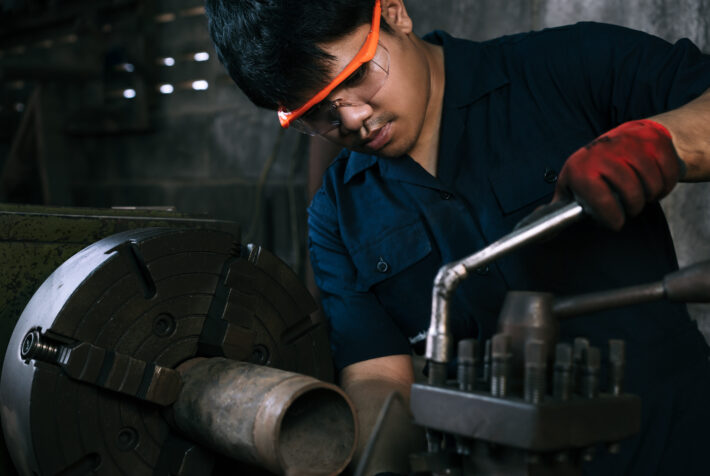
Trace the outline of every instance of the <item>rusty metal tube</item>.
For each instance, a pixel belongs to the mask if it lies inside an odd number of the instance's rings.
[[[183,364],[178,368],[183,380],[183,388],[172,409],[173,424],[189,438],[215,451],[232,458],[261,466],[277,474],[306,475],[337,474],[343,471],[352,457],[357,440],[357,424],[352,403],[338,387],[307,376],[258,365],[221,358],[194,359]]]

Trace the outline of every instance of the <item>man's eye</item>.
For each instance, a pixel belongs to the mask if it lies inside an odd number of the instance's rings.
[[[365,77],[367,72],[368,67],[367,63],[362,65],[346,79],[343,83],[343,85],[352,87],[356,85],[362,81]]]
[[[318,115],[321,110],[324,106],[325,101],[321,101],[321,102],[316,104],[309,109],[304,113],[302,117],[305,119],[313,118]]]

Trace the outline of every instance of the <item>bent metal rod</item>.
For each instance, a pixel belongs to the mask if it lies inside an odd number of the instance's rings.
[[[553,211],[531,222],[518,227],[512,232],[473,254],[460,260],[441,266],[435,278],[433,288],[431,320],[426,343],[426,357],[432,366],[432,370],[449,362],[452,351],[452,336],[449,323],[449,305],[451,296],[461,281],[467,278],[470,272],[495,260],[517,249],[563,229],[585,216],[583,208],[578,202],[574,201],[565,205],[555,204],[548,205],[540,211],[552,209]],[[434,383],[441,378],[441,372],[433,371],[430,375],[430,382]]]

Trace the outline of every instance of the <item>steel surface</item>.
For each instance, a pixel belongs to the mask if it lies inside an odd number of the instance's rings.
[[[426,349],[426,359],[440,363],[447,363],[451,357],[452,338],[449,326],[449,301],[452,294],[462,280],[466,278],[469,272],[487,264],[521,247],[562,229],[580,220],[584,215],[584,210],[578,203],[573,202],[561,207],[555,206],[554,211],[536,220],[517,229],[477,252],[460,260],[445,265],[440,268],[435,279],[433,289],[431,321],[427,336]]]
[[[264,250],[238,247],[238,237],[224,231],[152,228],[120,233],[88,246],[56,269],[35,293],[19,319],[7,349],[0,385],[0,405],[4,433],[20,474],[55,474],[74,468],[101,469],[101,474],[151,475],[161,467],[192,468],[207,457],[194,445],[173,433],[162,414],[164,399],[160,385],[160,368],[171,369],[186,360],[199,355],[206,322],[211,319],[223,324],[224,335],[210,334],[214,339],[208,349],[238,360],[259,360],[266,364],[328,380],[332,378],[326,332],[322,324],[311,319],[315,303],[302,285],[296,288],[286,265]],[[85,349],[83,368],[70,362],[71,372],[51,361],[22,359],[21,348],[26,335],[36,329],[46,343],[66,349]]]
[[[567,401],[547,400],[535,405],[520,398],[497,398],[482,392],[463,392],[453,389],[417,384],[413,384],[411,396],[411,409],[416,423],[423,426],[445,432],[517,448],[535,451],[560,451],[566,448],[582,448],[603,442],[615,442],[639,432],[641,411],[640,399],[632,395],[609,396],[603,394],[594,399],[573,398]]]
[[[266,467],[277,474],[333,475],[342,472],[352,457],[357,440],[357,425],[354,408],[342,390],[335,386],[304,375],[263,366],[221,358],[193,359],[179,367],[185,385],[171,411],[177,427],[184,433],[202,444],[232,458]]]

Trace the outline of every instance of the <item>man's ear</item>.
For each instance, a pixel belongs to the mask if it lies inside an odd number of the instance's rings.
[[[412,21],[408,14],[404,5],[403,0],[381,0],[382,12],[382,17],[394,30],[406,34],[413,32],[413,26]]]

